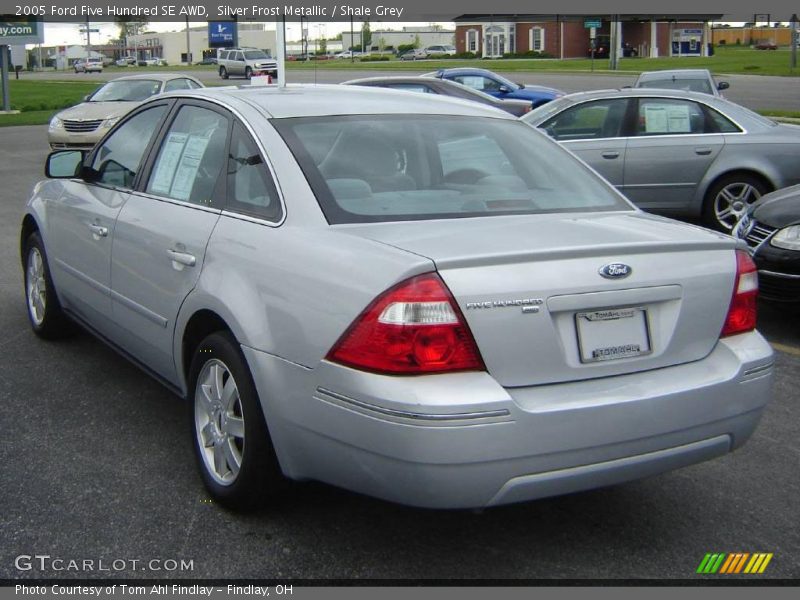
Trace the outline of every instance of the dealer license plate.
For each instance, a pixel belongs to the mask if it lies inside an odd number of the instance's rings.
[[[575,318],[581,362],[586,363],[615,360],[645,355],[652,352],[648,325],[647,310],[641,306],[632,308],[618,308],[576,313]]]

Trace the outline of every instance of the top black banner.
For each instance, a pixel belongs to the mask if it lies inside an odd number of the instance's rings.
[[[316,22],[337,21],[434,22],[461,20],[474,16],[502,18],[511,15],[534,15],[556,19],[619,15],[623,19],[685,20],[689,17],[720,21],[789,21],[799,5],[791,0],[760,0],[756,9],[753,3],[740,0],[675,0],[645,3],[641,0],[561,0],[557,2],[537,2],[526,0],[438,0],[386,0],[379,2],[368,0],[289,0],[285,1],[269,0],[94,0],[0,0],[0,21],[11,21],[35,17],[50,22],[108,21],[143,18],[149,21],[205,21],[230,20],[263,22],[277,20],[298,21],[302,19]]]

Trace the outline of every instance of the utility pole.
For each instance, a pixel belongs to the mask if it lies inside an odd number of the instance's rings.
[[[190,44],[190,29],[189,16],[187,13],[186,18],[186,62],[187,66],[192,64],[192,60]]]
[[[792,15],[790,22],[791,34],[791,68],[794,69],[797,67],[797,61],[798,39],[800,35],[798,32],[798,27],[800,27],[800,23],[798,23],[798,16],[796,13]]]

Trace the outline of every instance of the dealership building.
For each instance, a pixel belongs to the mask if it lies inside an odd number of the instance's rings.
[[[707,56],[711,40],[710,21],[720,19],[723,15],[615,15],[613,19],[608,16],[543,15],[525,14],[489,15],[463,15],[454,19],[456,26],[455,45],[458,53],[471,52],[483,58],[496,58],[508,54],[523,54],[527,52],[543,52],[555,58],[587,58],[590,54],[592,32],[596,39],[609,39],[613,23],[617,24],[619,56],[629,55],[632,49],[640,57],[675,56]]]
[[[267,30],[264,23],[238,23],[234,33],[231,23],[211,23],[206,26],[189,27],[187,43],[187,29],[170,32],[152,32],[128,36],[125,47],[115,48],[114,54],[120,56],[135,56],[139,59],[161,58],[171,65],[186,63],[187,44],[193,61],[197,62],[208,56],[216,56],[216,47],[230,47],[234,45],[261,49],[274,56],[276,48],[276,34],[274,28]]]

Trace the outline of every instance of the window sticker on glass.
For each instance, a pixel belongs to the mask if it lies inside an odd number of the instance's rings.
[[[188,134],[176,132],[171,132],[167,138],[160,156],[150,189],[153,193],[169,195],[176,169],[188,138]]]
[[[190,135],[184,147],[182,156],[173,181],[170,196],[180,200],[188,200],[192,190],[199,168],[202,159],[210,140],[210,135]]]
[[[690,121],[689,107],[684,105],[645,105],[644,109],[645,133],[687,133],[691,132]]]

